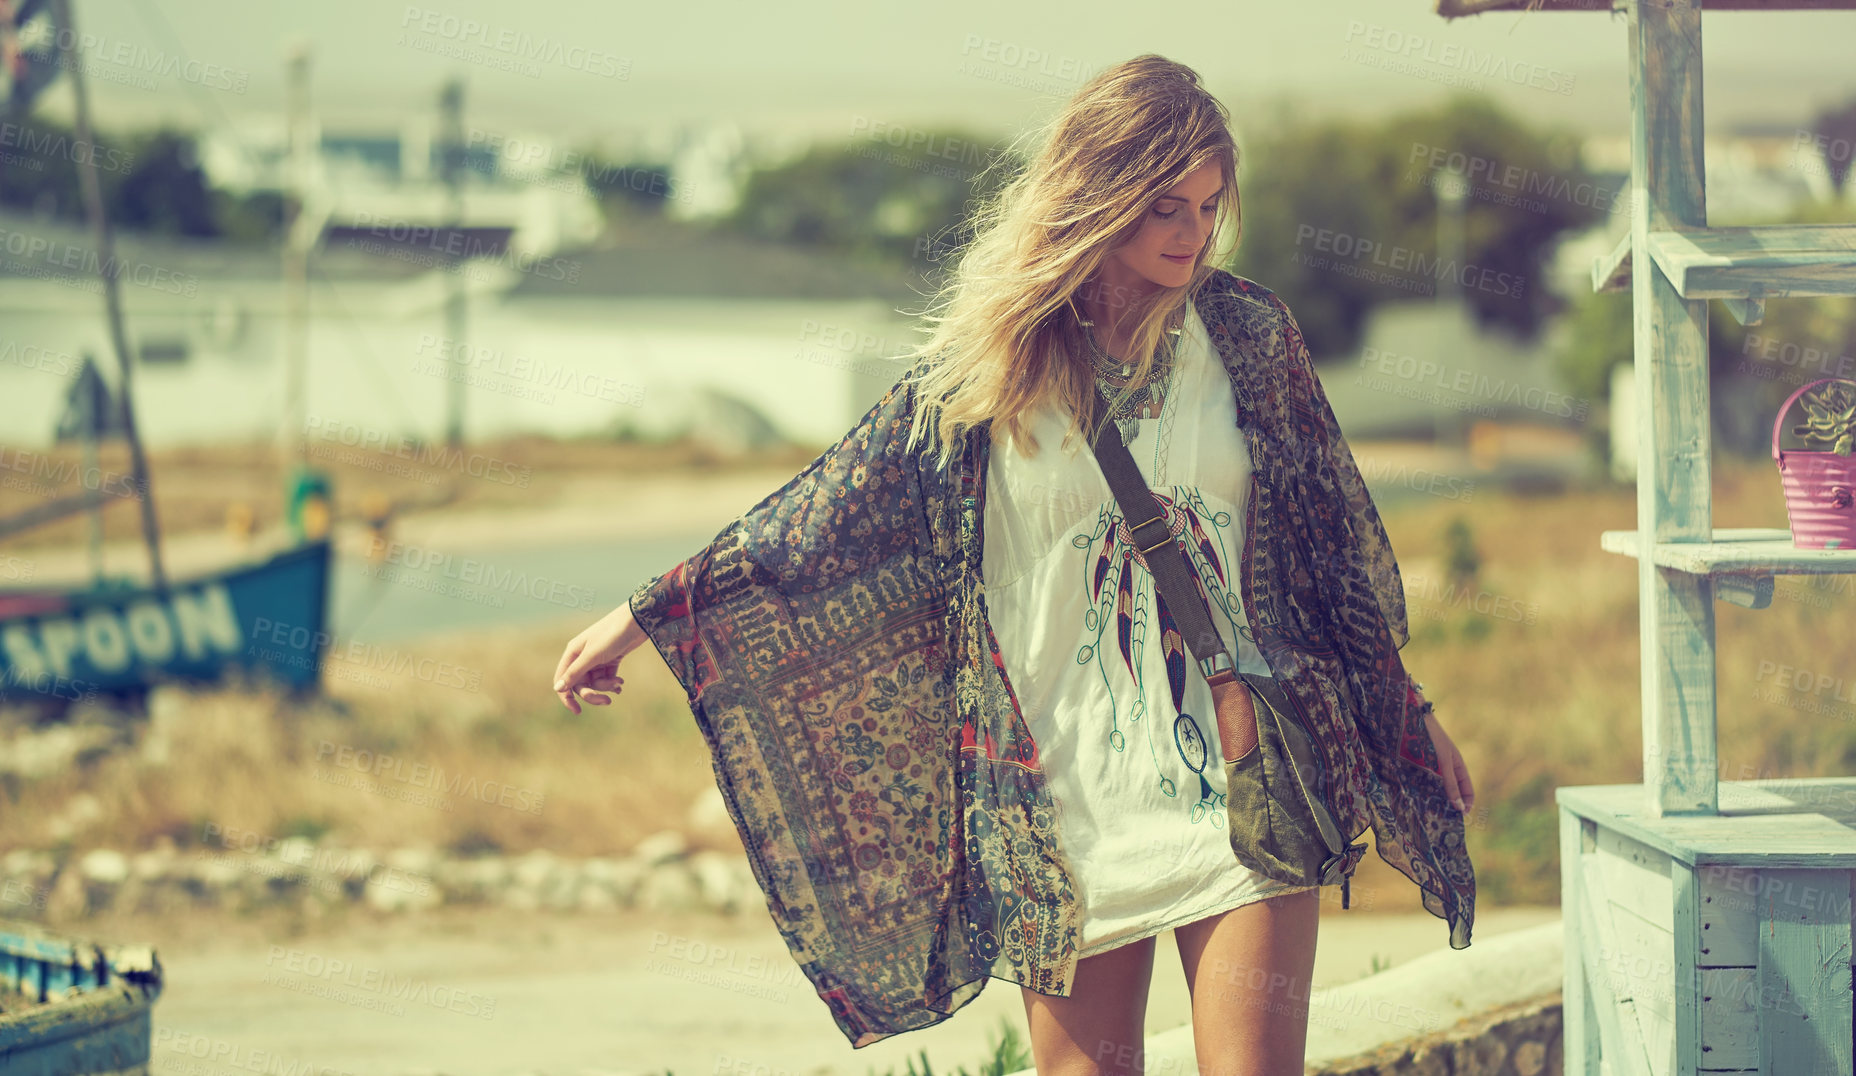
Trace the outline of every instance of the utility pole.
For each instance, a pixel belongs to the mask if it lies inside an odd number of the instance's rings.
[[[1438,264],[1443,271],[1438,273],[1434,298],[1441,330],[1436,341],[1437,361],[1462,362],[1467,356],[1460,351],[1467,342],[1460,334],[1471,322],[1470,306],[1461,282],[1465,252],[1465,205],[1469,190],[1468,176],[1446,167],[1433,170],[1433,189],[1437,197]],[[1459,445],[1465,442],[1469,424],[1461,411],[1444,407],[1434,414],[1434,430],[1438,442]]]
[[[464,161],[465,151],[462,111],[464,87],[462,79],[454,77],[443,86],[440,102],[439,144],[441,153],[441,176],[446,189],[445,208],[441,230],[446,236],[447,249],[445,294],[446,328],[452,367],[447,381],[446,440],[448,449],[462,446],[465,379],[468,366],[463,350],[466,327],[467,292],[464,271],[468,251],[462,238]]]
[[[1433,187],[1438,201],[1437,224],[1440,262],[1449,269],[1447,286],[1440,280],[1435,296],[1441,302],[1461,303],[1466,298],[1460,281],[1461,261],[1465,254],[1465,203],[1469,188],[1468,178],[1460,172],[1445,168],[1438,168],[1433,171]]]
[[[150,561],[152,587],[158,594],[167,590],[151,481],[135,421],[132,390],[133,360],[125,326],[112,233],[97,174],[96,152],[85,152],[78,170],[83,199],[96,239],[100,275],[104,291],[107,320],[120,371],[119,400],[122,427],[129,451],[145,541]],[[94,149],[95,142],[86,83],[78,50],[80,39],[76,26],[71,0],[53,0],[58,32],[54,35],[64,56],[73,87],[77,144]]]
[[[307,42],[297,42],[286,54],[286,109],[288,217],[282,255],[282,300],[283,314],[281,367],[283,386],[277,449],[281,473],[288,474],[307,463],[307,448],[303,434],[307,415],[304,389],[308,330],[308,262],[316,221],[308,206],[311,179],[312,141],[309,107],[311,49]]]

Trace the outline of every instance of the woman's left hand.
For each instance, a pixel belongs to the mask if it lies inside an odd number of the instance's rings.
[[[1432,738],[1447,793],[1452,803],[1461,812],[1467,813],[1473,805],[1475,794],[1465,760],[1433,712],[1427,711],[1425,717],[1427,728]]]

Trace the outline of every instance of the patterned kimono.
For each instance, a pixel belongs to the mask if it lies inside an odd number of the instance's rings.
[[[937,470],[932,442],[905,449],[917,397],[910,371],[841,440],[672,570],[639,586],[629,600],[635,617],[683,687],[776,927],[853,1048],[946,1020],[997,976],[1042,993],[1068,997],[1076,970],[1079,912],[1071,864],[1059,842],[1053,800],[987,614],[981,560],[990,427],[970,430],[952,467]],[[1243,607],[1260,655],[1306,717],[1328,774],[1325,795],[1349,842],[1371,825],[1380,856],[1418,884],[1426,910],[1448,922],[1451,948],[1469,946],[1476,888],[1460,812],[1450,805],[1423,714],[1428,706],[1398,655],[1408,636],[1402,581],[1380,518],[1324,395],[1289,307],[1264,286],[1218,269],[1192,297],[1229,379],[1254,467],[1239,575]]]

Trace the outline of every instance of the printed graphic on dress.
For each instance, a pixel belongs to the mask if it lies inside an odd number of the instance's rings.
[[[1196,777],[1197,795],[1189,809],[1190,821],[1223,827],[1225,819],[1224,795],[1215,791],[1204,774],[1210,758],[1206,729],[1215,730],[1215,714],[1195,715],[1185,710],[1185,692],[1196,663],[1115,501],[1104,502],[1090,531],[1073,536],[1085,592],[1084,643],[1075,654],[1078,665],[1092,666],[1103,683],[1111,704],[1107,742],[1118,753],[1126,751],[1128,729],[1145,729],[1154,781],[1166,797],[1180,796],[1179,783]],[[1215,624],[1221,620],[1242,643],[1255,647],[1234,582],[1232,513],[1209,505],[1193,487],[1174,486],[1153,490],[1174,544],[1184,555]],[[1149,721],[1150,685],[1164,671],[1170,708]],[[1158,630],[1163,669],[1147,669],[1149,628]]]

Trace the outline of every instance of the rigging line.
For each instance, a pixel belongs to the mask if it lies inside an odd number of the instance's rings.
[[[357,347],[366,354],[368,361],[362,365],[391,401],[404,428],[416,429],[404,401],[390,382],[383,380],[378,358],[367,345],[351,312],[342,305],[332,286],[327,294]],[[145,0],[137,8],[147,26],[163,35],[170,46],[191,64],[194,60],[171,23],[154,0]],[[207,95],[204,99],[228,131],[234,144],[255,169],[261,164],[217,99]],[[310,276],[331,285],[334,281],[322,273],[316,259],[310,259]],[[326,175],[325,180],[338,199],[342,192],[338,176]],[[190,91],[200,95],[208,93],[203,86],[189,83]]]
[[[265,164],[242,136],[237,126],[215,97],[203,86],[180,79],[189,86],[189,92],[198,95],[217,116],[233,144],[256,174],[265,169]],[[168,44],[186,60],[192,64],[193,58],[155,0],[143,0],[137,10],[153,14],[159,25],[149,22],[146,13],[143,17],[145,23],[166,37]],[[343,192],[339,171],[332,173],[325,171],[321,180],[338,202]]]
[[[356,361],[363,371],[374,380],[374,384],[391,403],[398,416],[403,430],[416,431],[422,428],[415,424],[403,399],[390,379],[383,377],[384,366],[360,329],[356,318],[339,296],[336,279],[328,276],[317,259],[310,259],[310,279],[325,285],[326,302],[349,335],[351,343],[360,354]]]
[[[255,151],[246,143],[239,130],[220,104],[203,85],[181,78],[191,94],[204,95],[201,100],[208,102],[228,134],[232,143],[255,173],[263,166]],[[166,37],[167,44],[191,65],[194,61],[178,34],[154,0],[146,0],[136,8],[146,27]]]
[[[390,381],[383,377],[378,358],[368,345],[352,313],[341,301],[333,286],[334,281],[321,272],[319,262],[311,258],[308,265],[310,276],[329,286],[327,293],[329,302],[356,347],[366,355],[367,361],[362,366],[392,403],[404,428],[415,429],[404,401]],[[231,142],[255,172],[262,168],[262,163],[217,99],[211,96],[204,86],[189,83],[189,92],[200,96],[217,115]],[[145,0],[138,7],[138,13],[150,29],[165,36],[168,44],[190,64],[194,61],[177,32],[154,0]],[[367,623],[378,609],[386,591],[382,586],[373,588],[368,600],[350,627],[351,631]],[[339,177],[325,175],[325,181],[337,196],[341,193]]]

